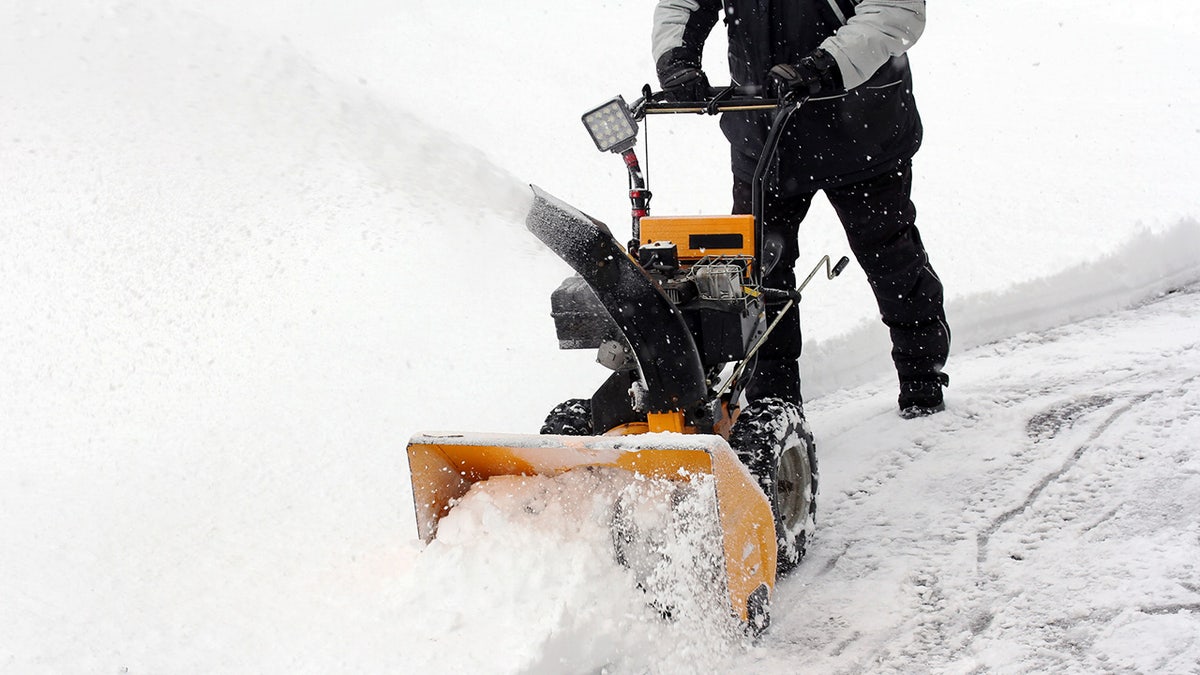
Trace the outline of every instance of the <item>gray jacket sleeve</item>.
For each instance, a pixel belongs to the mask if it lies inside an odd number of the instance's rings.
[[[721,5],[720,0],[659,0],[654,11],[652,37],[652,54],[656,64],[660,64],[667,55],[674,53],[694,58],[695,65],[699,66],[703,42],[719,17]]]
[[[832,55],[838,64],[845,87],[851,89],[865,82],[891,57],[903,54],[914,44],[923,32],[926,20],[924,0],[862,0],[857,4],[854,15],[835,34],[824,41],[821,47]]]

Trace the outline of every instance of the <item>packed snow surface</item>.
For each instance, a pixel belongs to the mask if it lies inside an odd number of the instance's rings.
[[[772,630],[750,643],[707,606],[712,583],[666,584],[674,621],[663,621],[647,568],[617,564],[608,525],[623,497],[651,521],[676,489],[605,471],[487,482],[463,499],[428,546],[416,540],[404,445],[415,432],[437,429],[529,433],[559,400],[590,394],[606,374],[589,353],[557,351],[547,296],[569,270],[523,229],[532,183],[607,224],[623,240],[629,212],[621,160],[596,153],[578,121],[582,112],[653,77],[647,36],[653,3],[554,4],[345,2],[80,0],[9,3],[0,36],[0,494],[0,672],[168,672],[1199,672],[1200,652],[1200,198],[1200,94],[1181,60],[1200,34],[1200,5],[1168,0],[1150,13],[1119,2],[962,1],[930,7],[928,30],[911,53],[927,138],[915,165],[919,227],[946,288],[955,341],[947,412],[914,422],[898,419],[885,338],[860,271],[805,292],[807,410],[821,463],[818,529],[807,560],[777,587]],[[648,163],[657,214],[723,212],[728,208],[727,149],[712,118],[652,122]],[[820,202],[805,225],[805,257],[848,252],[830,208]],[[723,79],[719,34],[705,53],[711,79]],[[670,578],[704,553],[657,569]]]

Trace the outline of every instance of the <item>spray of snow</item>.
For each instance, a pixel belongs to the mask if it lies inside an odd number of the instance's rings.
[[[397,602],[401,606],[421,609],[398,629],[412,641],[411,668],[457,672],[691,672],[743,648],[741,633],[731,617],[725,592],[719,532],[713,530],[716,505],[713,481],[697,478],[687,483],[652,480],[617,469],[574,470],[558,476],[502,476],[476,484],[439,524],[438,535],[418,556]]]
[[[407,483],[397,446],[416,401],[436,400],[411,385],[412,359],[434,344],[471,343],[471,333],[427,330],[422,317],[444,315],[445,298],[474,293],[477,280],[437,269],[426,239],[432,230],[500,283],[545,287],[547,281],[514,279],[486,261],[499,242],[519,242],[528,189],[470,148],[446,143],[440,131],[350,85],[328,80],[286,43],[261,44],[165,3],[92,3],[68,13],[25,2],[5,25],[0,45],[4,84],[1,212],[0,359],[5,377],[0,396],[0,457],[6,487],[0,490],[1,669],[35,663],[59,672],[127,667],[140,672],[209,669],[291,670],[290,665],[336,669],[345,656],[324,651],[325,617],[388,609],[352,592],[331,599],[322,587],[354,588],[364,568],[376,574],[403,561],[413,526],[399,488]],[[498,338],[517,344],[515,326],[501,325]],[[388,644],[371,631],[361,631],[363,644]],[[438,282],[413,286],[421,267]],[[362,671],[388,660],[367,655]]]

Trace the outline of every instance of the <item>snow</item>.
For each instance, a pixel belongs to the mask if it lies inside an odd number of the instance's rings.
[[[1200,495],[1200,434],[1197,286],[1135,308],[1037,333],[1020,334],[979,348],[958,359],[946,414],[897,426],[882,401],[889,388],[879,384],[831,394],[808,406],[813,428],[819,430],[823,494],[819,538],[797,574],[782,584],[777,613],[776,630],[802,646],[815,671],[911,672],[931,665],[947,672],[1096,672],[1131,669],[1141,672],[1192,672],[1200,659],[1195,620],[1199,522],[1194,504]],[[760,647],[745,672],[781,669],[791,654]],[[1192,621],[1187,638],[1158,644],[1157,623]]]
[[[586,352],[558,352],[546,298],[568,270],[523,229],[531,182],[624,233],[629,213],[621,161],[597,153],[578,122],[581,112],[652,77],[648,40],[651,3],[531,7],[492,2],[401,7],[382,0],[307,3],[79,0],[14,4],[0,31],[0,373],[0,672],[795,672],[1148,672],[1195,672],[1200,659],[1200,478],[1197,328],[1200,303],[1199,92],[1179,59],[1196,41],[1200,7],[1170,0],[1150,14],[1114,2],[992,3],[969,0],[931,8],[929,28],[911,54],[928,136],[915,165],[920,227],[947,289],[955,346],[946,414],[908,422],[894,415],[895,387],[865,282],[856,269],[806,292],[806,391],[822,469],[818,532],[806,562],[778,587],[772,631],[752,645],[712,624],[659,622],[607,550],[603,504],[623,483],[582,476],[489,487],[455,509],[458,537],[417,544],[403,446],[419,430],[533,431],[554,403],[592,391],[605,374]],[[727,151],[712,119],[652,122],[649,172],[658,215],[727,210]],[[819,203],[804,226],[812,260],[847,249],[830,209]],[[547,491],[555,494],[532,526],[516,507]],[[705,57],[713,81],[722,77],[719,35]]]
[[[399,605],[423,609],[395,628],[413,642],[399,669],[420,672],[589,672],[601,664],[625,672],[643,672],[675,654],[696,662],[713,662],[740,643],[738,630],[724,612],[712,611],[725,601],[725,586],[699,584],[718,558],[720,538],[698,526],[715,522],[714,482],[698,480],[678,499],[671,482],[649,480],[613,469],[569,472],[556,477],[503,477],[480,483],[440,522],[438,538],[421,554],[399,594]],[[611,553],[613,505],[621,502],[638,528],[683,535],[664,544],[668,560],[638,555],[631,569],[614,564]],[[658,618],[657,606],[670,607],[674,620],[666,623]],[[664,522],[674,517],[687,525]]]

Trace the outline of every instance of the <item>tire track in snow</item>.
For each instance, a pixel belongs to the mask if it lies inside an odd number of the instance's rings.
[[[1044,477],[1019,505],[1003,513],[977,536],[977,561],[981,564],[987,561],[989,544],[993,535],[1015,517],[1027,511],[1049,485],[1059,480],[1077,464],[1091,445],[1121,417],[1135,407],[1152,397],[1151,393],[1137,397],[1123,404],[1093,430],[1085,443],[1077,447],[1061,468]],[[1111,403],[1112,399],[1102,395],[1095,395],[1059,409],[1054,409],[1033,418],[1027,427],[1031,435],[1035,436],[1035,443],[1041,441],[1036,436],[1047,431],[1046,424],[1070,424],[1079,413],[1100,408]],[[1051,437],[1057,433],[1058,427],[1049,432]]]
[[[953,638],[966,627],[945,617],[951,597],[959,596],[967,582],[952,574],[946,583],[933,565],[922,565],[898,581],[907,603],[905,613],[884,636],[857,631],[837,642],[828,655],[837,657],[851,650],[856,643],[863,642],[868,653],[848,668],[837,672],[860,672],[873,664],[898,661],[913,667],[935,654],[947,661],[966,646]],[[953,434],[971,430],[986,418],[986,414],[969,409],[954,412],[955,419],[949,422],[942,420],[934,433],[916,436],[911,443],[899,444],[876,462],[850,489],[841,491],[830,509],[829,522],[823,523],[817,534],[841,531],[862,532],[860,528],[841,522],[843,516],[850,520],[881,502],[896,500],[889,493],[896,480],[906,480],[921,472],[913,467],[924,462],[936,462],[939,457],[956,450],[954,443],[940,436],[944,431]],[[871,547],[871,536],[886,528],[876,527],[868,530],[867,535],[849,538],[805,580],[816,580],[835,572],[844,558],[851,559],[850,564],[865,569],[865,574],[876,574],[887,563],[862,554]],[[954,532],[954,522],[961,512],[950,509],[923,530],[922,534],[941,533],[939,542],[956,546],[974,537],[974,532]],[[988,495],[966,508],[981,515],[1004,499],[1009,490],[1002,490],[1000,494]],[[1021,406],[1023,399],[1014,392],[999,392],[990,403],[1006,408]],[[1002,484],[1018,480],[1025,472],[1024,456],[1017,454],[1008,470],[1009,480],[994,481]],[[966,620],[977,630],[989,624],[991,616],[977,612]],[[1039,393],[1041,397],[1060,396],[1069,383],[1060,383]],[[1053,411],[1071,407],[1057,402],[1047,410]],[[919,548],[918,536],[905,541]]]
[[[1067,504],[1042,507],[1041,514],[1029,517],[1039,521],[1073,521],[1079,516],[1069,507],[1076,506],[1077,511],[1088,511],[1087,501],[1099,492],[1090,488],[1098,482],[1118,482],[1117,474],[1129,471],[1129,467],[1101,462],[1100,469],[1085,469],[1086,476],[1075,485],[1063,485],[1090,451],[1105,446],[1101,441],[1109,430],[1143,406],[1157,398],[1173,400],[1187,391],[1200,376],[1190,378],[1172,391],[1117,395],[1100,393],[1083,396],[1070,402],[1052,407],[1032,417],[1026,425],[1026,433],[1035,445],[1048,442],[1094,413],[1110,407],[1115,403],[1120,404],[1089,431],[1085,441],[1077,446],[1060,468],[1044,476],[1021,503],[996,517],[978,536],[976,606],[967,613],[972,617],[967,635],[954,649],[940,651],[945,662],[966,661],[975,639],[985,634],[997,618],[996,612],[988,608],[998,600],[1020,601],[1023,596],[1038,597],[1039,591],[1020,587],[1014,595],[996,586],[982,568],[988,562],[989,544],[994,536],[1038,508],[1039,500],[1052,488],[1063,486],[1063,494],[1058,500]],[[1035,670],[1069,671],[1087,658],[1102,628],[1121,618],[1126,609],[1090,608],[1084,615],[1074,615],[1070,611],[1056,612],[1051,608],[1050,615],[1040,629],[1044,639],[1070,657],[1054,659],[1046,649],[1038,655],[1042,660]],[[1133,611],[1149,615],[1161,615],[1185,612],[1199,603],[1169,603],[1165,604],[1146,604]],[[936,654],[948,642],[944,633],[931,643],[921,639],[915,645],[923,649],[905,649],[905,654]],[[1080,535],[1093,531],[1116,516],[1123,506],[1122,502],[1078,530]],[[1155,378],[1122,377],[1121,384]],[[1011,559],[1019,563],[1024,560],[1024,555],[1012,554]],[[1039,529],[1039,523],[1023,529],[1033,531]]]
[[[1198,605],[1196,588],[1169,580],[1180,572],[1168,569],[1165,575],[1155,564],[1173,565],[1172,537],[1162,533],[1162,528],[1140,522],[1146,498],[1168,501],[1138,487],[1145,479],[1146,465],[1154,461],[1157,448],[1150,444],[1128,451],[1124,437],[1148,435],[1141,430],[1155,427],[1152,416],[1185,398],[1200,376],[1194,375],[1165,390],[1126,397],[1092,430],[1059,469],[1044,476],[1020,504],[997,517],[979,536],[977,585],[990,620],[972,635],[958,655],[965,660],[972,651],[987,653],[992,643],[1011,644],[1015,632],[1028,652],[1020,656],[1021,667],[1039,671],[1088,672],[1118,669],[1109,660],[1114,641],[1121,648],[1121,635],[1154,617],[1184,615]],[[1153,562],[1145,571],[1134,572],[1111,549],[1115,538],[1134,550],[1145,549],[1144,560]],[[1188,660],[1189,643],[1158,657],[1150,671],[1172,670],[1176,662]],[[1180,489],[1162,490],[1166,494],[1197,492],[1196,480],[1189,481],[1187,469],[1175,478],[1168,468],[1165,480],[1179,483]],[[1195,363],[1196,347],[1188,344],[1178,355],[1179,364]],[[1069,413],[1103,402],[1105,395],[1083,398]],[[1007,557],[994,555],[1002,533],[1012,549]],[[1037,444],[1047,438],[1036,433],[1048,428],[1031,423],[1029,429]],[[1008,616],[1003,625],[995,626],[999,606]],[[1183,418],[1194,417],[1195,410],[1185,405]],[[1138,378],[1140,385],[1159,378],[1153,375]],[[1183,543],[1192,556],[1197,541]],[[1026,583],[1030,577],[1044,576],[1042,583]],[[1157,488],[1165,478],[1155,477],[1149,483]],[[981,648],[972,644],[978,639],[986,642]],[[1141,663],[1134,654],[1127,663]],[[1153,507],[1163,519],[1162,506]]]
[[[1200,394],[1184,400],[1197,379],[1198,347],[1187,338],[1194,302],[1175,295],[1143,307],[1151,312],[1145,325],[1127,315],[1010,339],[981,349],[956,362],[956,382],[946,414],[909,424],[892,421],[886,387],[866,388],[817,400],[809,409],[817,434],[827,495],[809,560],[780,585],[770,645],[753,654],[743,672],[761,672],[801,658],[811,672],[985,672],[1014,667],[1037,670],[1112,670],[1103,659],[1112,653],[1113,663],[1141,663],[1119,653],[1123,630],[1139,630],[1152,619],[1184,621],[1197,593],[1178,583],[1187,577],[1174,570],[1127,578],[1121,566],[1128,558],[1113,551],[1114,532],[1129,531],[1131,514],[1143,508],[1145,471],[1178,462],[1184,481],[1192,470],[1181,450],[1173,460],[1156,455],[1157,444],[1141,438],[1153,418],[1169,408],[1180,425],[1200,416]],[[1110,580],[1095,582],[1075,561],[1082,550],[1111,561]],[[1081,588],[1045,594],[1042,586],[1059,581],[1054,574]],[[1108,596],[1092,587],[1129,585],[1129,594]],[[1160,589],[1138,577],[1156,575],[1177,590]],[[1010,544],[1027,561],[997,554]],[[1080,357],[1102,348],[1105,359]],[[1179,547],[1199,548],[1194,535]],[[1162,653],[1163,664],[1183,658]],[[1178,430],[1162,433],[1164,440],[1178,437]],[[980,563],[980,540],[989,553]]]

